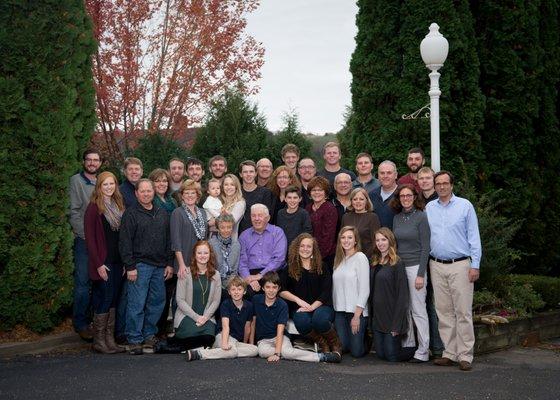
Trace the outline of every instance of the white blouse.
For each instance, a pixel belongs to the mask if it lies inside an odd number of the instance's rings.
[[[333,279],[333,287],[332,291],[333,297],[333,306],[335,311],[354,313],[357,306],[363,308],[362,316],[367,317],[368,313],[367,303],[370,291],[370,271],[369,262],[365,254],[361,252],[357,252],[349,257],[344,259],[338,267],[334,269],[332,277]]]

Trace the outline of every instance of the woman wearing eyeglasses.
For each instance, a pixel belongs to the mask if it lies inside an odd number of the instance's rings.
[[[418,348],[410,362],[419,363],[429,361],[429,326],[426,305],[426,272],[430,250],[430,230],[422,199],[418,195],[414,187],[408,183],[398,186],[391,204],[396,214],[393,220],[393,231],[397,241],[398,255],[403,261],[405,265],[410,295],[410,310],[418,336]],[[408,340],[404,347],[412,347],[414,343],[413,325],[409,324]]]

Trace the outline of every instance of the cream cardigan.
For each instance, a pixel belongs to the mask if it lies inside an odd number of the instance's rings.
[[[195,321],[201,316],[192,309],[193,287],[193,281],[190,269],[187,269],[187,277],[184,279],[179,279],[177,282],[176,293],[177,308],[174,320],[174,328],[178,328],[185,315]],[[210,291],[207,303],[203,315],[215,323],[214,315],[220,304],[221,294],[221,281],[219,272],[217,270],[210,282]]]

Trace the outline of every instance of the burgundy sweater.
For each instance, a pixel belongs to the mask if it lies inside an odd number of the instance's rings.
[[[313,230],[313,235],[317,241],[320,252],[323,258],[334,255],[336,250],[336,232],[338,220],[338,212],[332,203],[325,201],[315,212],[313,209],[312,204],[308,204],[306,208],[310,216]]]
[[[84,220],[84,228],[85,238],[88,254],[88,265],[89,275],[91,280],[102,280],[97,271],[97,268],[105,264],[105,260],[107,256],[107,248],[104,230],[103,227],[102,217],[97,206],[94,202],[90,202],[86,210]]]

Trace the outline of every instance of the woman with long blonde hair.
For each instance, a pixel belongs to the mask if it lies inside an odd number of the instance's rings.
[[[289,249],[288,262],[288,268],[281,272],[281,286],[280,297],[287,301],[291,317],[298,332],[302,335],[307,336],[320,346],[320,353],[336,352],[341,356],[341,345],[332,323],[334,319],[334,311],[332,307],[332,279],[330,271],[324,268],[317,242],[309,233],[302,233],[294,239]]]
[[[239,224],[245,213],[246,203],[244,199],[239,179],[233,174],[226,174],[222,180],[221,189],[221,198],[223,206],[222,209],[222,214],[228,214],[232,216],[234,220],[234,225],[232,234],[232,238],[237,239]]]
[[[89,275],[92,282],[92,300],[94,315],[94,336],[93,351],[110,354],[125,351],[116,345],[114,336],[115,324],[115,310],[122,283],[123,267],[119,251],[119,233],[122,215],[124,211],[124,201],[119,189],[116,176],[110,172],[102,172],[97,179],[94,191],[84,217],[84,226],[85,238],[88,251],[88,261]]]
[[[360,237],[357,229],[352,226],[345,226],[339,232],[334,260],[333,283],[333,302],[335,313],[335,328],[342,343],[343,351],[350,351],[353,357],[361,357],[365,355],[366,351],[364,343],[368,312],[367,303],[370,291],[369,278],[370,271],[368,259],[365,254],[361,252]]]
[[[370,284],[371,288],[370,307],[372,311],[371,326],[374,336],[375,349],[377,356],[381,359],[394,362],[399,361],[407,361],[411,359],[416,351],[416,347],[402,347],[401,342],[407,333],[408,321],[409,293],[405,265],[397,254],[397,247],[395,237],[390,229],[383,227],[375,232],[375,242],[376,246],[372,260],[374,267]]]

